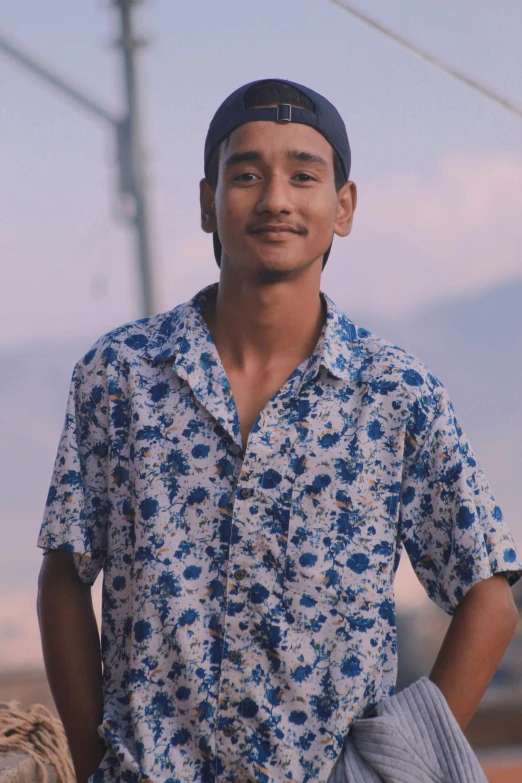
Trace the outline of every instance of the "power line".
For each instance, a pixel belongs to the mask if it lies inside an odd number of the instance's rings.
[[[84,90],[80,90],[58,74],[47,67],[36,58],[22,50],[20,46],[12,43],[0,34],[0,51],[6,54],[29,71],[65,94],[92,114],[114,126],[118,119],[97,100],[87,95]]]
[[[329,0],[333,3],[371,27],[427,62],[497,103],[518,116],[522,117],[522,107],[470,76],[450,65],[437,56],[428,52],[372,17],[363,12],[346,0]]]

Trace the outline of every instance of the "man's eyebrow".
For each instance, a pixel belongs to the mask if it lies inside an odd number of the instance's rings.
[[[288,160],[314,164],[327,169],[328,165],[325,159],[318,155],[308,152],[296,149],[287,149],[285,156]],[[227,158],[224,164],[224,169],[227,169],[235,165],[246,162],[259,161],[263,159],[262,153],[258,150],[249,150],[247,151],[234,153]]]
[[[254,161],[258,161],[262,159],[262,155],[260,151],[254,150],[250,150],[248,151],[235,153],[228,157],[225,162],[224,168],[227,169],[235,165],[240,163]]]
[[[294,160],[300,162],[315,164],[319,166],[323,167],[327,169],[328,165],[325,159],[318,155],[310,153],[305,151],[301,151],[296,149],[291,149],[286,151],[286,156],[288,160]]]

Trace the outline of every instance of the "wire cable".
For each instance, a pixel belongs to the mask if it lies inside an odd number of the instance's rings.
[[[346,0],[329,0],[335,5],[343,9],[371,27],[445,73],[451,76],[522,118],[522,107],[470,76],[452,66],[437,56],[428,52],[362,11]]]

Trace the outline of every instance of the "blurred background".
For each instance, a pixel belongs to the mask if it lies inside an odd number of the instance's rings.
[[[12,698],[52,705],[45,681],[35,607],[37,577],[42,556],[36,541],[61,428],[72,367],[102,333],[144,314],[143,267],[150,285],[149,306],[155,313],[170,309],[219,277],[210,238],[199,229],[198,183],[203,174],[203,143],[216,106],[236,87],[254,79],[280,77],[303,83],[328,97],[346,119],[359,198],[352,236],[335,240],[321,286],[353,321],[400,345],[423,360],[444,383],[518,545],[522,550],[522,411],[522,115],[434,66],[330,0],[235,0],[149,1],[142,4],[19,0],[0,9],[1,188],[0,197],[2,284],[0,291],[0,484],[2,544],[0,551],[0,701]],[[515,104],[522,94],[522,6],[518,0],[426,0],[360,0],[358,7],[384,25]],[[522,755],[522,629],[521,624],[467,732],[493,780],[508,782]],[[399,619],[399,688],[429,673],[450,619],[428,599],[403,553],[396,584]],[[133,46],[137,81],[134,123],[122,123],[127,107],[122,31],[123,5],[143,46]],[[137,202],[129,172],[139,159],[127,160],[129,136],[141,130],[144,180]],[[59,88],[20,61],[20,52],[64,80]],[[137,253],[136,217],[141,222],[142,253]],[[98,614],[102,579],[93,588]],[[522,608],[521,582],[512,589]],[[80,95],[66,94],[65,85],[75,87]],[[82,105],[88,95],[96,107]]]

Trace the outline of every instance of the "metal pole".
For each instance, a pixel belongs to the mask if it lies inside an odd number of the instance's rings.
[[[130,168],[128,180],[129,186],[128,195],[132,196],[134,203],[134,213],[130,219],[135,228],[138,265],[141,284],[142,308],[146,316],[153,314],[154,309],[148,213],[144,173],[140,118],[135,63],[135,49],[143,43],[135,38],[133,33],[132,14],[133,6],[137,5],[137,0],[113,0],[120,14],[121,38],[117,43],[123,53],[124,81],[126,100],[126,116],[123,121],[125,132],[121,135],[126,149],[121,151]]]
[[[118,43],[123,52],[126,101],[126,114],[122,119],[93,98],[0,34],[0,53],[4,53],[44,82],[52,86],[94,116],[113,127],[118,154],[119,188],[123,215],[132,228],[136,237],[136,251],[140,281],[142,315],[151,315],[154,311],[149,235],[138,118],[136,91],[136,82],[133,57],[135,48],[141,44],[133,38],[131,26],[131,7],[136,0],[113,0],[120,9],[122,36]],[[126,209],[127,204],[131,207],[130,212]]]

